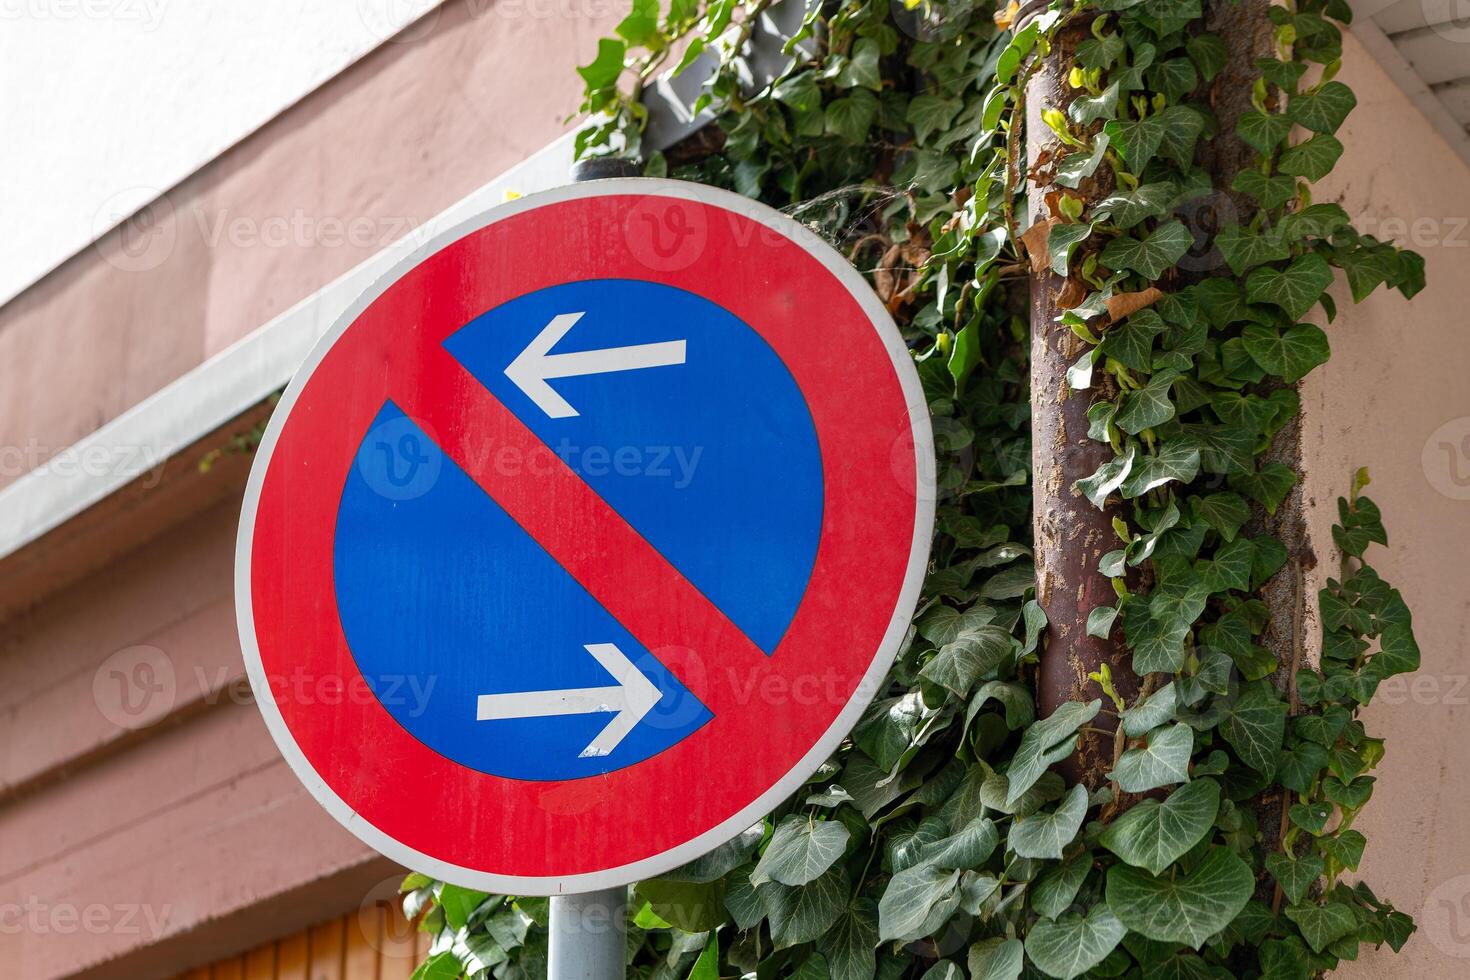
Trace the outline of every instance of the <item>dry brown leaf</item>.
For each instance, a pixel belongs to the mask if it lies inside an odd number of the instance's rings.
[[[1105,301],[1110,323],[1115,323],[1153,304],[1166,294],[1156,287],[1151,286],[1141,291],[1117,293]]]
[[[1020,237],[1029,257],[1031,273],[1040,274],[1050,268],[1051,262],[1047,241],[1052,222],[1048,219],[1041,219],[1030,226]]]
[[[873,274],[874,288],[879,297],[885,304],[889,302],[897,291],[897,278],[894,271],[901,256],[901,246],[895,243],[882,256]]]
[[[1058,188],[1047,192],[1044,196],[1044,200],[1050,214],[1054,217],[1061,217],[1068,221],[1075,220],[1064,215],[1060,207],[1060,201],[1065,198],[1070,198],[1085,202],[1085,198],[1074,190],[1063,188]]]
[[[1056,304],[1059,309],[1070,309],[1080,304],[1086,297],[1088,290],[1084,282],[1068,277],[1056,300]]]
[[[1020,9],[1020,4],[1015,0],[1011,0],[1003,9],[997,10],[993,16],[994,21],[997,27],[1003,30],[1010,28]]]

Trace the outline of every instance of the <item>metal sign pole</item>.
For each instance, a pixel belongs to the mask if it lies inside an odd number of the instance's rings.
[[[550,927],[548,965],[548,980],[622,980],[625,973],[627,887],[620,887],[601,891],[552,897],[550,901]]]

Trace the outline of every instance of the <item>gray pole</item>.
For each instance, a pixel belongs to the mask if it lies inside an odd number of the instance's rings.
[[[550,917],[548,955],[548,980],[624,980],[625,967],[627,887],[619,887],[585,893],[554,896],[550,899]],[[614,177],[638,176],[641,170],[634,161],[605,157],[580,161],[572,167],[571,180],[578,182]]]
[[[548,980],[622,980],[625,974],[627,888],[621,887],[593,892],[552,897],[550,901],[550,927],[548,965]]]

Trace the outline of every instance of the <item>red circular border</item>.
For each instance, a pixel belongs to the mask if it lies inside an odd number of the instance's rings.
[[[827,732],[870,668],[894,616],[910,564],[917,514],[912,422],[891,354],[849,288],[803,247],[743,214],[684,198],[617,194],[553,202],[494,222],[435,252],[389,286],[336,338],[295,399],[266,461],[250,545],[250,610],[264,676],[361,680],[338,621],[333,587],[332,546],[337,505],[361,438],[384,402],[410,384],[427,394],[443,381],[427,368],[445,337],[473,318],[517,296],[564,282],[603,278],[644,279],[685,289],[724,307],[758,332],[786,364],[811,409],[821,451],[825,499],[821,536],[808,590],[783,640],[768,661],[722,688],[712,721],[660,755],[604,776],[555,782],[520,782],[467,769],[413,739],[374,699],[294,698],[289,684],[270,692],[285,724],[317,776],[359,817],[404,846],[447,863],[495,875],[548,878],[585,874],[649,859],[692,840],[739,813],[786,776]],[[707,234],[702,253],[684,269],[653,271],[629,247],[625,218],[632,211],[692,213]],[[694,652],[720,688],[719,654]],[[821,680],[816,703],[796,692]]]

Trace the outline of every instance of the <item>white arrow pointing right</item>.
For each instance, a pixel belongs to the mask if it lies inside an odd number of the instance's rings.
[[[578,412],[547,383],[547,379],[607,373],[683,364],[686,356],[686,340],[681,340],[551,355],[550,350],[584,315],[584,311],[555,316],[505,369],[504,374],[550,418],[578,417]]]
[[[478,695],[476,719],[481,721],[609,712],[616,712],[612,719],[580,754],[582,758],[606,756],[612,752],[662,697],[662,691],[639,671],[615,643],[584,645],[586,649],[617,682],[609,686],[520,693]]]

